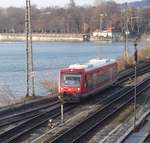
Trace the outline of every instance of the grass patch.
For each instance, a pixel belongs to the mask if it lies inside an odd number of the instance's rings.
[[[129,57],[128,57],[127,61],[124,56],[125,55],[121,56],[122,57],[118,58],[118,70],[121,71],[135,64],[134,57],[134,55],[132,55]],[[150,59],[150,47],[142,47],[144,48],[139,48],[138,51],[138,62],[144,61],[145,60]]]

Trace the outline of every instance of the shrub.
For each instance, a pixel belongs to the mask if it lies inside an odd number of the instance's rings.
[[[58,84],[57,80],[51,79],[47,79],[49,80],[44,80],[42,83],[44,87],[48,92],[49,95],[52,95],[57,94],[58,88]]]
[[[0,106],[6,106],[11,105],[17,103],[18,99],[9,87],[10,86],[1,86],[0,89]]]
[[[132,55],[128,58],[127,62],[124,57],[125,56],[121,56],[119,59],[118,57],[118,71],[120,71],[130,67],[135,63],[134,60],[134,56]],[[148,47],[142,47],[144,48],[139,48],[138,51],[138,62],[143,61],[147,59],[150,59],[150,48]]]

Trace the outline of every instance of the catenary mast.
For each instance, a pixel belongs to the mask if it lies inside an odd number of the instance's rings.
[[[31,16],[31,4],[30,0],[26,0],[26,4],[25,19],[25,24],[26,40],[26,85],[27,89],[26,94],[27,98],[29,96],[35,96],[34,85],[34,80],[33,59],[32,43],[32,31]]]

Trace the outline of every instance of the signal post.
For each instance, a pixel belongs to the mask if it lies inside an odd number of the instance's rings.
[[[135,77],[134,90],[134,125],[133,125],[135,130],[136,126],[136,103],[137,101],[136,100],[137,96],[136,98],[137,92],[136,88],[137,82],[137,65],[138,59],[138,55],[137,44],[138,46],[137,41],[139,39],[136,39],[134,45],[135,49],[134,54],[135,68]]]
[[[60,104],[61,110],[61,122],[63,125],[64,121],[64,104],[63,95],[59,95],[58,97],[60,101],[61,106]]]

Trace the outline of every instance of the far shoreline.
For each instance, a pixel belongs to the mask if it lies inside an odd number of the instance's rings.
[[[82,34],[73,34],[75,33],[71,34],[51,34],[41,33],[43,34],[39,33],[33,33],[32,35],[32,39],[33,41],[42,42],[42,41],[45,42],[50,42],[61,41],[59,42],[64,41],[83,41],[83,39]],[[0,33],[0,41],[9,41],[13,42],[14,41],[25,41],[26,39],[26,35],[23,33]]]
[[[81,34],[71,33],[62,33],[64,34],[60,33],[34,33],[33,32],[32,37],[33,42],[83,42],[83,34],[79,33]],[[26,37],[25,33],[0,33],[0,42],[24,42],[26,41]],[[95,37],[91,36],[91,38],[89,42],[98,42],[96,41],[104,42],[102,41],[107,42],[122,42],[125,40],[118,38],[119,39],[114,38],[110,39],[109,37],[109,39],[105,38],[101,38],[97,39],[97,37]],[[142,40],[145,41],[150,41],[150,34],[143,34],[141,37]],[[127,39],[130,41],[134,41],[136,39],[132,38]]]

